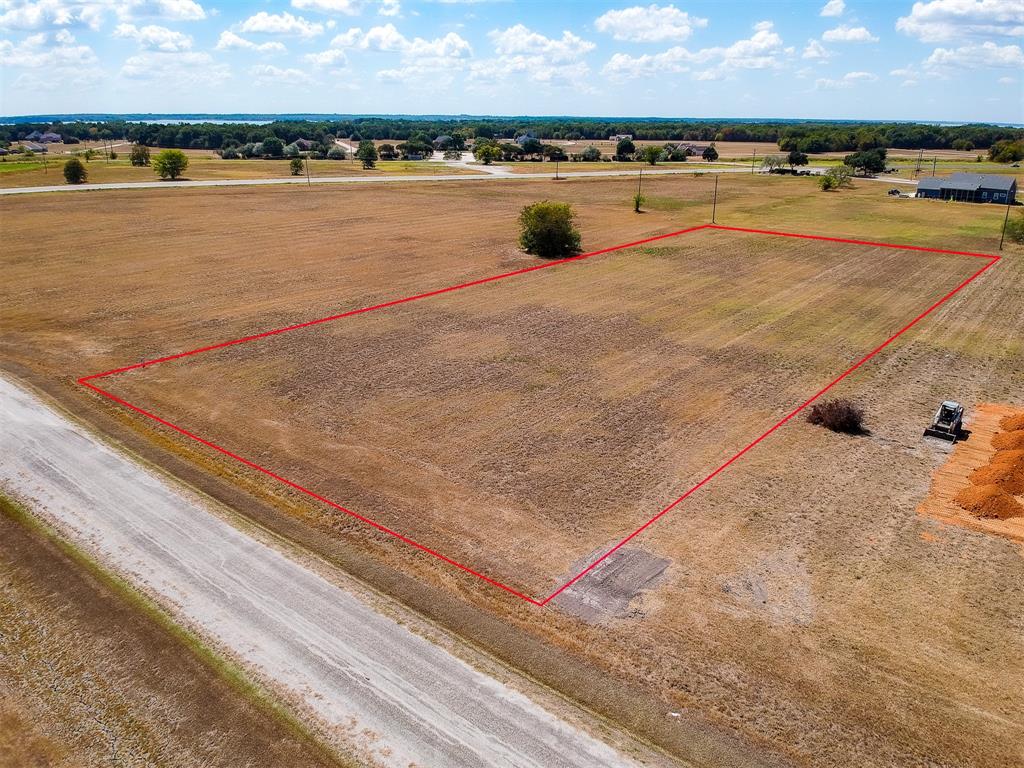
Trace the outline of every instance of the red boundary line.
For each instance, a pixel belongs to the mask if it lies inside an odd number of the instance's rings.
[[[471,281],[260,333],[81,377],[78,383],[119,404],[276,480],[287,486],[342,512],[521,599],[536,606],[543,606],[591,572],[601,563],[664,516],[730,466],[913,327],[1000,260],[997,255],[757,229],[705,224],[526,268]],[[697,483],[545,598],[538,600],[479,572],[371,519],[345,507],[266,468],[123,399],[95,385],[91,381],[142,368],[337,320],[565,264],[697,231],[703,229],[749,233],[914,251],[966,256],[988,259],[987,263],[934,303],[723,463]]]

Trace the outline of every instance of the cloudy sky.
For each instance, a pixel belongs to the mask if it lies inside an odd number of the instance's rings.
[[[977,0],[765,2],[761,0],[662,3],[453,0],[275,0],[243,3],[226,0],[0,0],[0,114],[99,112],[240,112],[558,114],[617,116],[766,117],[1024,122],[1023,56],[1024,0]]]

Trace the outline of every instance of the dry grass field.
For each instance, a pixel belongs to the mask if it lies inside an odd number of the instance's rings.
[[[571,575],[574,562],[607,548],[650,518],[835,376],[985,264],[977,259],[715,231],[701,231],[636,249],[586,260],[119,375],[99,383],[120,396],[529,595],[542,599]]]
[[[170,190],[0,199],[4,223],[1,356],[5,369],[45,389],[74,411],[246,513],[364,577],[539,678],[700,764],[716,764],[716,751],[694,737],[693,725],[740,740],[749,753],[795,765],[1017,765],[1024,759],[1022,640],[1024,557],[1011,540],[932,521],[915,513],[948,449],[919,437],[940,398],[1024,405],[1024,250],[1012,245],[1003,261],[836,389],[866,407],[870,435],[843,437],[795,420],[637,539],[616,572],[640,562],[649,587],[615,613],[579,610],[585,599],[537,609],[312,503],[81,390],[74,379],[88,373],[536,263],[515,250],[515,215],[523,204],[548,197],[576,204],[587,250],[707,222],[712,178],[651,177],[646,214],[631,213],[634,180],[502,181],[491,184],[361,188]],[[526,563],[512,577],[537,590],[628,526],[642,503],[654,504],[817,383],[822,383],[972,265],[964,258],[878,252],[706,232],[691,240],[561,266],[435,301],[234,350],[199,366],[158,367],[120,383],[203,418],[288,473],[308,470],[335,492],[474,550],[480,564]],[[987,252],[996,249],[1002,209],[887,198],[882,184],[864,182],[838,194],[820,193],[811,179],[734,176],[720,179],[719,223]],[[462,514],[486,517],[496,534],[478,546],[464,537]],[[164,376],[201,384],[182,396],[153,386]],[[524,530],[541,535],[527,553]],[[580,525],[581,500],[594,523]],[[459,438],[432,441],[431,430]]]
[[[189,165],[182,178],[194,180],[247,179],[279,178],[290,176],[288,161],[255,159],[224,160],[207,151],[188,151]],[[473,175],[476,171],[433,162],[379,161],[374,169],[364,170],[359,162],[350,160],[341,161],[323,160],[310,160],[310,177],[393,175]],[[66,155],[56,155],[47,158],[45,163],[38,155],[29,162],[9,160],[0,164],[0,188],[64,184],[63,165]],[[89,183],[152,181],[158,178],[151,167],[132,167],[128,158],[129,147],[117,147],[118,158],[109,162],[101,156],[92,159],[87,165]],[[152,156],[160,149],[152,148]]]

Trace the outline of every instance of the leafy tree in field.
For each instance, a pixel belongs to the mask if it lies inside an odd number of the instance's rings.
[[[234,159],[238,159],[242,157],[238,150],[234,147],[230,146],[220,151],[221,158],[229,160]]]
[[[1010,218],[1006,225],[1006,236],[1010,241],[1015,243],[1024,244],[1024,210],[1016,212],[1017,214]]]
[[[502,158],[502,151],[498,146],[492,143],[478,144],[474,149],[474,157],[485,165],[490,165],[493,161]]]
[[[149,147],[137,143],[132,145],[130,156],[130,162],[133,167],[142,167],[150,165],[150,152]]]
[[[519,160],[525,155],[523,148],[519,145],[513,142],[506,142],[499,145],[498,146],[501,151],[502,159],[506,161],[514,161]]]
[[[668,160],[675,162],[685,162],[688,158],[687,151],[680,145],[666,145],[665,150]]]
[[[648,145],[641,150],[641,158],[650,165],[656,165],[657,161],[661,158],[663,150],[659,147],[654,145]]]
[[[292,176],[298,176],[302,174],[304,169],[302,157],[292,157],[289,164],[290,170]]]
[[[538,139],[532,137],[525,140],[521,145],[524,155],[540,155],[543,151],[543,143]]]
[[[460,160],[462,156],[462,152],[457,149],[452,148],[445,151],[443,155],[443,158],[450,161],[455,160],[455,161]]]
[[[779,155],[768,155],[763,158],[761,165],[761,168],[768,171],[770,173],[781,167],[785,162],[783,157]]]
[[[333,146],[328,151],[326,155],[327,159],[332,160],[344,160],[347,158],[347,154],[344,149],[339,146]]]
[[[581,159],[590,162],[599,161],[601,158],[601,151],[595,146],[591,145],[585,148],[581,154]]]
[[[989,149],[989,158],[991,161],[1003,163],[1015,162],[1024,159],[1024,140],[1011,141],[1009,140],[1002,140],[994,143]]]
[[[271,136],[263,140],[262,145],[263,154],[270,157],[282,157],[284,153],[284,145],[283,141],[275,136]]]
[[[542,201],[523,208],[519,218],[521,230],[519,242],[523,250],[544,258],[564,258],[580,251],[581,236],[574,223],[575,213],[568,203]]]
[[[188,159],[184,152],[176,149],[168,149],[160,152],[152,161],[152,166],[155,172],[163,179],[168,179],[175,180],[184,172],[188,165]]]
[[[883,148],[876,148],[859,152],[848,155],[844,158],[844,164],[856,170],[860,170],[865,175],[880,173],[885,170],[886,164],[886,150]]]
[[[795,149],[789,151],[787,158],[787,162],[792,170],[795,170],[795,166],[803,166],[808,165],[809,161],[807,154]]]
[[[112,148],[109,153],[109,156],[111,160],[116,160],[118,156],[116,152]]]
[[[953,150],[964,151],[973,151],[975,147],[974,143],[967,139],[958,139],[952,142],[951,147]]]
[[[372,141],[368,140],[364,140],[360,142],[356,155],[356,158],[360,160],[364,169],[374,169],[378,158],[378,152]]]
[[[828,191],[852,186],[853,169],[846,165],[838,165],[829,168],[818,180],[820,186],[824,191]]]
[[[715,147],[714,142],[702,151],[702,157],[705,161],[709,162],[713,162],[717,160],[720,155]]]
[[[394,146],[388,143],[383,143],[378,149],[378,153],[381,160],[394,160],[398,154]]]
[[[632,140],[627,138],[624,138],[617,141],[615,154],[618,159],[622,159],[631,158],[636,152],[636,147]]]
[[[556,145],[544,145],[543,154],[551,161],[564,161],[568,159],[568,157],[562,148]]]
[[[79,158],[75,157],[71,157],[64,164],[63,172],[65,179],[68,184],[79,184],[87,181],[88,175],[86,168]]]

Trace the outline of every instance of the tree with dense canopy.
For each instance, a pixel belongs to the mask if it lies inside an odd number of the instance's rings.
[[[795,170],[795,166],[803,166],[808,165],[809,161],[808,155],[796,149],[791,149],[786,157],[791,170]]]
[[[663,153],[662,148],[654,145],[647,145],[641,151],[641,158],[650,165],[654,166],[661,157]]]
[[[519,242],[524,251],[545,258],[565,258],[580,251],[581,236],[575,225],[575,213],[568,203],[549,201],[542,201],[524,207],[519,217],[521,230]]]
[[[180,177],[187,167],[189,162],[187,157],[184,152],[174,149],[168,149],[160,152],[152,161],[152,166],[155,172],[163,179],[167,179],[174,180]]]
[[[138,143],[132,145],[130,156],[130,164],[135,167],[143,167],[150,165],[150,151],[148,147]]]
[[[374,143],[370,140],[362,140],[359,144],[355,157],[360,160],[364,169],[374,169],[378,158],[378,153]]]
[[[582,151],[581,156],[582,160],[590,162],[599,161],[601,158],[601,153],[598,147],[591,145]]]
[[[291,174],[293,176],[298,176],[302,174],[304,169],[304,160],[300,157],[293,157],[290,161],[289,165]]]
[[[277,158],[283,156],[285,146],[283,141],[275,136],[265,138],[262,142],[262,150],[264,155]]]
[[[868,175],[880,173],[886,169],[886,150],[883,148],[876,148],[847,155],[844,159],[844,164],[856,170],[860,170],[864,175]]]
[[[88,173],[85,166],[79,158],[72,157],[64,163],[63,174],[68,184],[78,184],[86,182],[88,177]]]
[[[636,147],[632,140],[627,138],[624,138],[617,141],[615,154],[618,159],[622,159],[631,158],[636,152]]]
[[[702,158],[708,162],[713,162],[719,159],[719,154],[713,142],[702,152]]]

